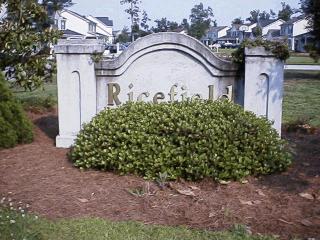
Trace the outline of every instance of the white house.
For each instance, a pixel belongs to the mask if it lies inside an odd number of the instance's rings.
[[[96,17],[90,16],[86,17],[67,9],[63,9],[65,10],[60,11],[55,14],[55,20],[54,25],[60,30],[64,32],[63,38],[76,39],[74,38],[86,39],[90,38],[103,39],[107,42],[112,42],[112,30],[113,22],[106,17]]]
[[[113,39],[113,21],[111,20],[107,17],[94,17],[90,15],[85,17],[96,24],[96,33],[101,34],[104,36],[107,36],[108,38],[107,42],[112,43]]]
[[[281,25],[281,36],[286,37],[288,40],[288,44],[291,50],[303,51],[304,49],[303,45],[307,44],[308,42],[304,36],[310,32],[310,29],[308,29],[308,21],[305,17],[305,16],[301,15],[301,16],[296,17],[286,22]],[[298,42],[301,40],[305,41],[304,44]],[[300,47],[295,47],[298,45]],[[310,39],[310,37],[307,38]]]
[[[281,29],[281,25],[285,23],[286,22],[281,19],[276,19],[278,20],[272,19],[268,19],[270,20],[261,20],[258,22],[258,26],[261,28],[262,32],[262,36],[266,36],[268,34],[269,30],[279,30]]]
[[[228,28],[226,31],[226,35],[223,36],[218,38],[218,43],[224,44],[225,43],[231,43],[237,45],[238,45],[245,39],[251,39],[253,38],[252,31],[257,25],[257,23],[246,23],[242,24],[232,24],[231,28]]]

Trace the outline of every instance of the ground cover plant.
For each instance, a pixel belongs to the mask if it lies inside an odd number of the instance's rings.
[[[198,180],[207,177],[211,177],[217,180],[240,179],[249,175],[266,174],[286,169],[290,164],[290,155],[285,149],[285,142],[281,140],[277,133],[266,119],[256,117],[253,113],[244,111],[242,107],[226,101],[188,101],[182,102],[156,104],[144,103],[129,103],[117,109],[107,109],[99,114],[88,124],[81,131],[71,152],[70,156],[76,166],[82,168],[95,168],[115,171],[122,174],[132,173],[150,179],[155,179],[161,174],[166,173],[169,179],[183,178],[189,180]]]
[[[49,240],[54,240],[58,239],[63,240],[75,239],[80,240],[86,240],[91,239],[100,240],[104,239],[109,240],[157,240],[182,239],[186,240],[203,239],[246,240],[271,240],[275,238],[269,237],[249,235],[245,227],[236,225],[231,231],[219,232],[193,230],[182,227],[177,228],[160,226],[147,226],[140,223],[132,222],[112,222],[97,218],[88,218],[52,221],[27,213],[21,208],[15,211],[0,206],[0,239],[4,240],[8,239]]]
[[[30,121],[25,114],[21,105],[15,98],[12,94],[7,85],[3,77],[0,73],[0,148],[7,148],[12,147],[20,143],[30,143],[33,139],[33,132],[32,125]]]

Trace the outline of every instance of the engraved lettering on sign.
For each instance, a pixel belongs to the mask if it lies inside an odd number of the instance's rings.
[[[165,99],[165,94],[161,92],[159,92],[155,94],[153,98],[153,103],[157,104],[160,102],[157,100],[161,100]]]
[[[147,101],[152,102],[156,104],[166,101],[172,103],[176,101],[183,101],[199,99],[205,99],[214,101],[215,100],[224,98],[230,101],[234,100],[233,99],[233,86],[231,85],[227,86],[225,93],[218,96],[215,95],[215,85],[209,85],[208,89],[206,94],[202,93],[198,93],[189,89],[184,85],[175,84],[171,86],[168,90],[169,93],[167,95],[163,92],[157,92],[155,93],[151,91],[144,91],[138,92],[134,91],[134,85],[131,83],[128,87],[130,91],[126,94],[128,98],[124,99],[120,99],[124,97],[121,93],[121,86],[117,83],[107,83],[108,91],[108,106],[112,106],[116,105],[117,106],[121,105],[121,101],[127,101],[131,102],[136,101]],[[150,96],[154,96],[150,100],[148,99]]]
[[[108,105],[110,106],[114,106],[114,102],[117,106],[121,104],[120,100],[119,100],[118,96],[120,93],[121,89],[119,84],[115,83],[109,83],[108,86]]]

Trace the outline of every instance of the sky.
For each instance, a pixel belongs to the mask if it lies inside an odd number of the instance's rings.
[[[243,20],[250,16],[250,10],[257,9],[269,11],[271,9],[277,13],[280,8],[281,10],[281,2],[284,1],[294,8],[299,8],[299,4],[300,0],[142,0],[141,9],[146,10],[152,22],[157,19],[165,17],[169,20],[180,23],[183,18],[189,18],[191,8],[195,5],[201,2],[207,7],[210,6],[213,10],[216,19],[219,26],[230,25],[232,20],[237,17],[242,17]],[[72,10],[83,15],[92,15],[98,17],[108,16],[114,23],[114,30],[120,30],[125,26],[130,26],[130,23],[128,19],[128,15],[124,12],[125,7],[120,4],[120,0],[72,0],[76,4],[69,9]],[[154,25],[151,22],[150,25]]]

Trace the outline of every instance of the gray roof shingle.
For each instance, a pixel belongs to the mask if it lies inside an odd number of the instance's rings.
[[[103,22],[106,26],[113,26],[113,21],[108,18],[110,17],[96,17],[99,21]]]

